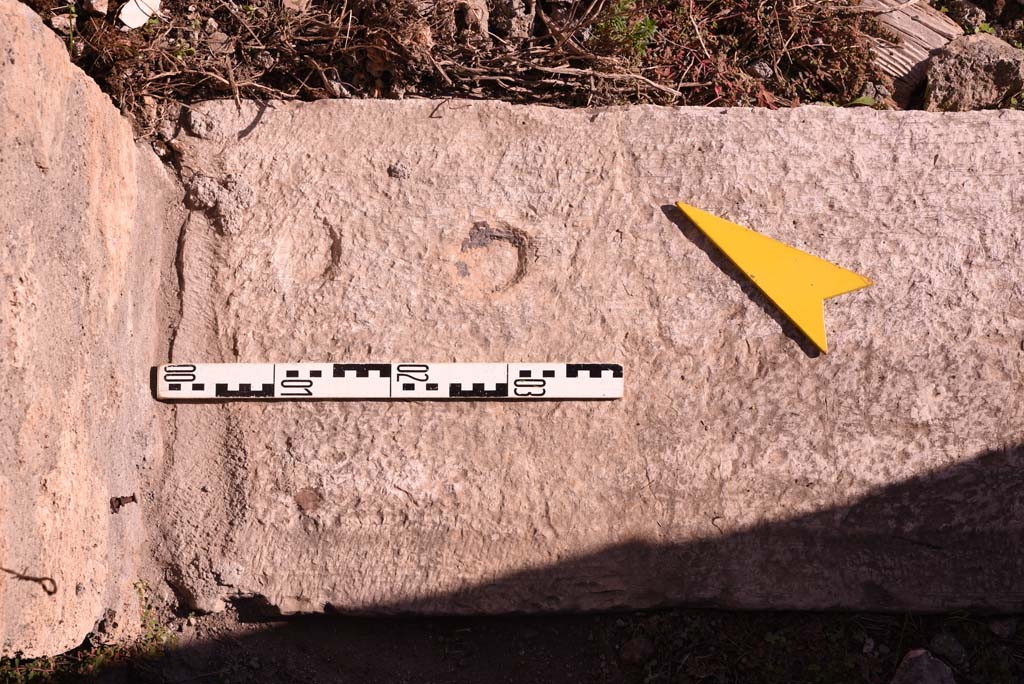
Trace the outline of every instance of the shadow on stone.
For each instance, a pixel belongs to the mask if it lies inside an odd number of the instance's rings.
[[[391,617],[317,615],[280,618],[260,596],[242,600],[238,619],[253,622],[251,632],[235,638],[216,633],[171,650],[159,659],[124,663],[106,670],[105,681],[186,681],[213,676],[215,681],[312,681],[409,682],[536,681],[625,681],[607,670],[623,667],[614,648],[594,635],[595,624],[608,631],[624,623],[614,612],[597,615],[495,616],[511,595],[524,612],[549,613],[548,605],[565,605],[567,595],[583,611],[592,592],[613,593],[616,583],[634,588],[622,602],[623,611],[645,602],[634,587],[659,587],[650,594],[649,608],[683,604],[664,597],[664,586],[678,585],[682,596],[706,595],[704,600],[686,605],[695,608],[735,608],[729,576],[751,577],[750,564],[765,578],[752,606],[748,587],[744,607],[783,610],[829,605],[810,587],[828,587],[836,610],[864,610],[890,613],[967,610],[983,613],[1021,612],[1024,601],[1019,579],[1024,573],[1024,557],[1015,546],[1024,528],[1020,494],[1024,489],[1024,444],[980,454],[950,467],[878,489],[849,504],[683,544],[662,545],[634,540],[543,567],[516,572],[457,591],[366,607],[366,613]],[[515,650],[506,643],[510,635],[531,654]],[[485,614],[480,617],[443,617],[457,612]],[[903,618],[892,618],[898,632]],[[324,678],[325,667],[336,675]]]
[[[38,576],[30,575],[25,572],[19,572],[4,567],[0,567],[0,571],[7,574],[15,580],[38,584],[44,593],[50,596],[56,594],[57,590],[56,582],[53,578],[46,576]]]

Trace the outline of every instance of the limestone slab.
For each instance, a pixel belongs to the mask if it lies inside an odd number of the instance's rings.
[[[146,467],[162,454],[157,413],[147,388],[147,367],[166,354],[166,334],[161,330],[158,313],[163,309],[161,278],[174,258],[163,253],[166,231],[181,219],[180,195],[169,173],[150,150],[136,146],[129,125],[94,83],[69,62],[66,49],[30,8],[12,0],[0,0],[0,387],[4,388],[0,417],[0,655],[48,656],[77,646],[99,623],[109,637],[139,629],[136,583],[144,577],[146,491],[142,484]],[[135,495],[132,504],[112,507],[111,498]]]
[[[182,310],[169,362],[264,362],[414,358],[437,362],[616,358],[625,366],[625,397],[618,402],[463,403],[370,402],[183,404],[167,408],[168,453],[159,502],[166,516],[165,550],[178,591],[195,606],[213,610],[232,597],[249,597],[284,612],[318,611],[459,613],[596,609],[699,603],[749,608],[1021,609],[1023,560],[1006,545],[1021,541],[1024,348],[1024,114],[1006,111],[948,115],[809,107],[783,111],[638,107],[571,111],[501,104],[419,100],[205,105],[192,112],[191,131],[175,140],[196,207],[181,236]],[[869,277],[876,285],[827,303],[828,356],[812,356],[778,316],[670,206],[680,199]],[[483,222],[508,239],[468,240]]]

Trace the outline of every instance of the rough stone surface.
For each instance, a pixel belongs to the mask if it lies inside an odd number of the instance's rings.
[[[1007,98],[1020,92],[1024,87],[1024,52],[989,34],[981,33],[956,39],[932,56],[927,67],[927,83],[925,91],[925,109],[931,111],[964,111],[996,107]]]
[[[139,624],[133,584],[143,577],[145,535],[142,521],[150,500],[142,484],[145,467],[163,452],[147,379],[148,367],[166,353],[166,335],[157,324],[159,275],[174,257],[161,256],[162,238],[181,212],[168,202],[181,203],[173,182],[150,150],[136,147],[129,126],[91,80],[70,64],[60,41],[29,8],[11,0],[0,0],[0,385],[5,389],[0,414],[0,655],[46,655],[73,648],[105,617],[109,637],[128,632]],[[134,495],[137,499],[112,513],[111,498]]]
[[[890,684],[955,684],[953,672],[944,662],[930,654],[926,649],[915,649],[906,654]]]
[[[1024,113],[985,112],[951,116],[812,107],[785,111],[654,108],[571,111],[469,102],[326,101],[293,105],[211,104],[201,111],[203,137],[180,137],[183,168],[215,181],[228,212],[194,211],[182,234],[182,316],[173,339],[173,361],[601,359],[626,364],[626,398],[616,402],[498,403],[245,403],[167,406],[167,449],[157,500],[165,517],[162,551],[181,597],[199,609],[214,610],[236,596],[279,610],[455,613],[592,609],[698,603],[755,608],[1022,609],[1024,558],[1005,549],[1024,532],[1024,405],[1020,390],[1024,369]],[[831,354],[810,358],[774,313],[670,207],[680,198],[869,276],[877,285],[826,304]],[[476,221],[502,223],[531,236],[527,273],[514,287],[502,289],[519,262],[515,246],[503,241],[470,250],[462,247]]]

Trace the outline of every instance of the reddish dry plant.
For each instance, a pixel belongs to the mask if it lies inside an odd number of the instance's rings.
[[[711,105],[788,106],[810,101],[823,101],[841,104],[855,99],[869,82],[880,82],[883,78],[871,58],[869,34],[879,29],[870,15],[849,12],[850,0],[829,3],[798,0],[643,0],[636,10],[652,17],[657,28],[643,56],[642,65],[662,83],[696,82],[701,84],[688,92],[689,103]]]

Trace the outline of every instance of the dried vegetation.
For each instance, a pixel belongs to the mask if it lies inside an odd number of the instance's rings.
[[[871,63],[867,37],[872,19],[849,8],[853,0],[242,0],[164,0],[160,15],[138,30],[120,31],[115,5],[102,17],[53,0],[30,0],[39,13],[62,33],[75,62],[88,72],[143,129],[155,127],[167,107],[206,98],[311,99],[346,97],[407,97],[418,96],[488,98],[569,106],[638,102],[693,104],[784,106],[810,101],[849,102],[868,84],[882,79]]]

